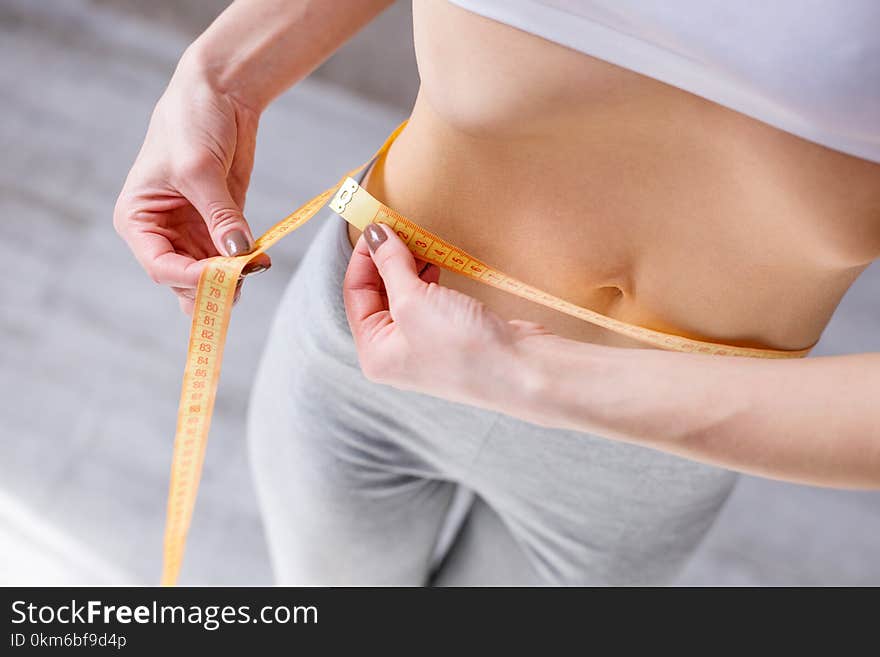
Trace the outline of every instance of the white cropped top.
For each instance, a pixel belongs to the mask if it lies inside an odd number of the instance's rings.
[[[880,163],[880,0],[450,0],[465,9],[699,95],[788,132],[836,150]]]

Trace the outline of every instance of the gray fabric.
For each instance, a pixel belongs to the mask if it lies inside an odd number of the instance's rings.
[[[736,481],[733,473],[584,433],[547,429],[498,414],[372,383],[361,375],[341,296],[341,284],[351,252],[344,221],[331,214],[291,282],[274,321],[252,393],[249,432],[250,452],[275,572],[279,583],[305,585],[427,584],[660,584],[670,582],[711,524]],[[441,534],[450,530],[449,510],[455,494],[473,490],[471,509],[454,541],[442,540]],[[446,552],[435,573],[438,543]]]

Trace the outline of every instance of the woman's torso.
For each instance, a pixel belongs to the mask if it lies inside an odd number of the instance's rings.
[[[625,321],[683,335],[734,344],[794,349],[814,344],[849,285],[880,252],[880,166],[804,140],[689,93],[442,2],[414,1],[415,42],[422,84],[410,123],[382,164],[370,174],[369,190],[386,204],[503,271],[561,297]],[[640,346],[627,339],[446,272],[440,282],[483,300],[504,317],[536,320],[561,335],[603,344]]]

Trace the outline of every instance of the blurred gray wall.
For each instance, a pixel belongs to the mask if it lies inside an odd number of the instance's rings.
[[[413,49],[411,1],[398,0],[373,22],[352,39],[313,74],[320,79],[345,86],[359,95],[403,109],[411,107],[417,91],[419,82]],[[192,40],[231,2],[224,0],[89,0],[97,7],[137,16],[178,31]]]

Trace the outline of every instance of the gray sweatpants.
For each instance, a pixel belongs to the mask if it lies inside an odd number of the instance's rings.
[[[734,473],[584,433],[547,429],[498,414],[372,383],[362,376],[343,307],[341,285],[351,252],[344,221],[331,214],[291,282],[278,309],[253,390],[249,426],[251,457],[275,572],[279,583],[305,585],[427,584],[658,584],[670,581],[707,531],[735,483]]]

